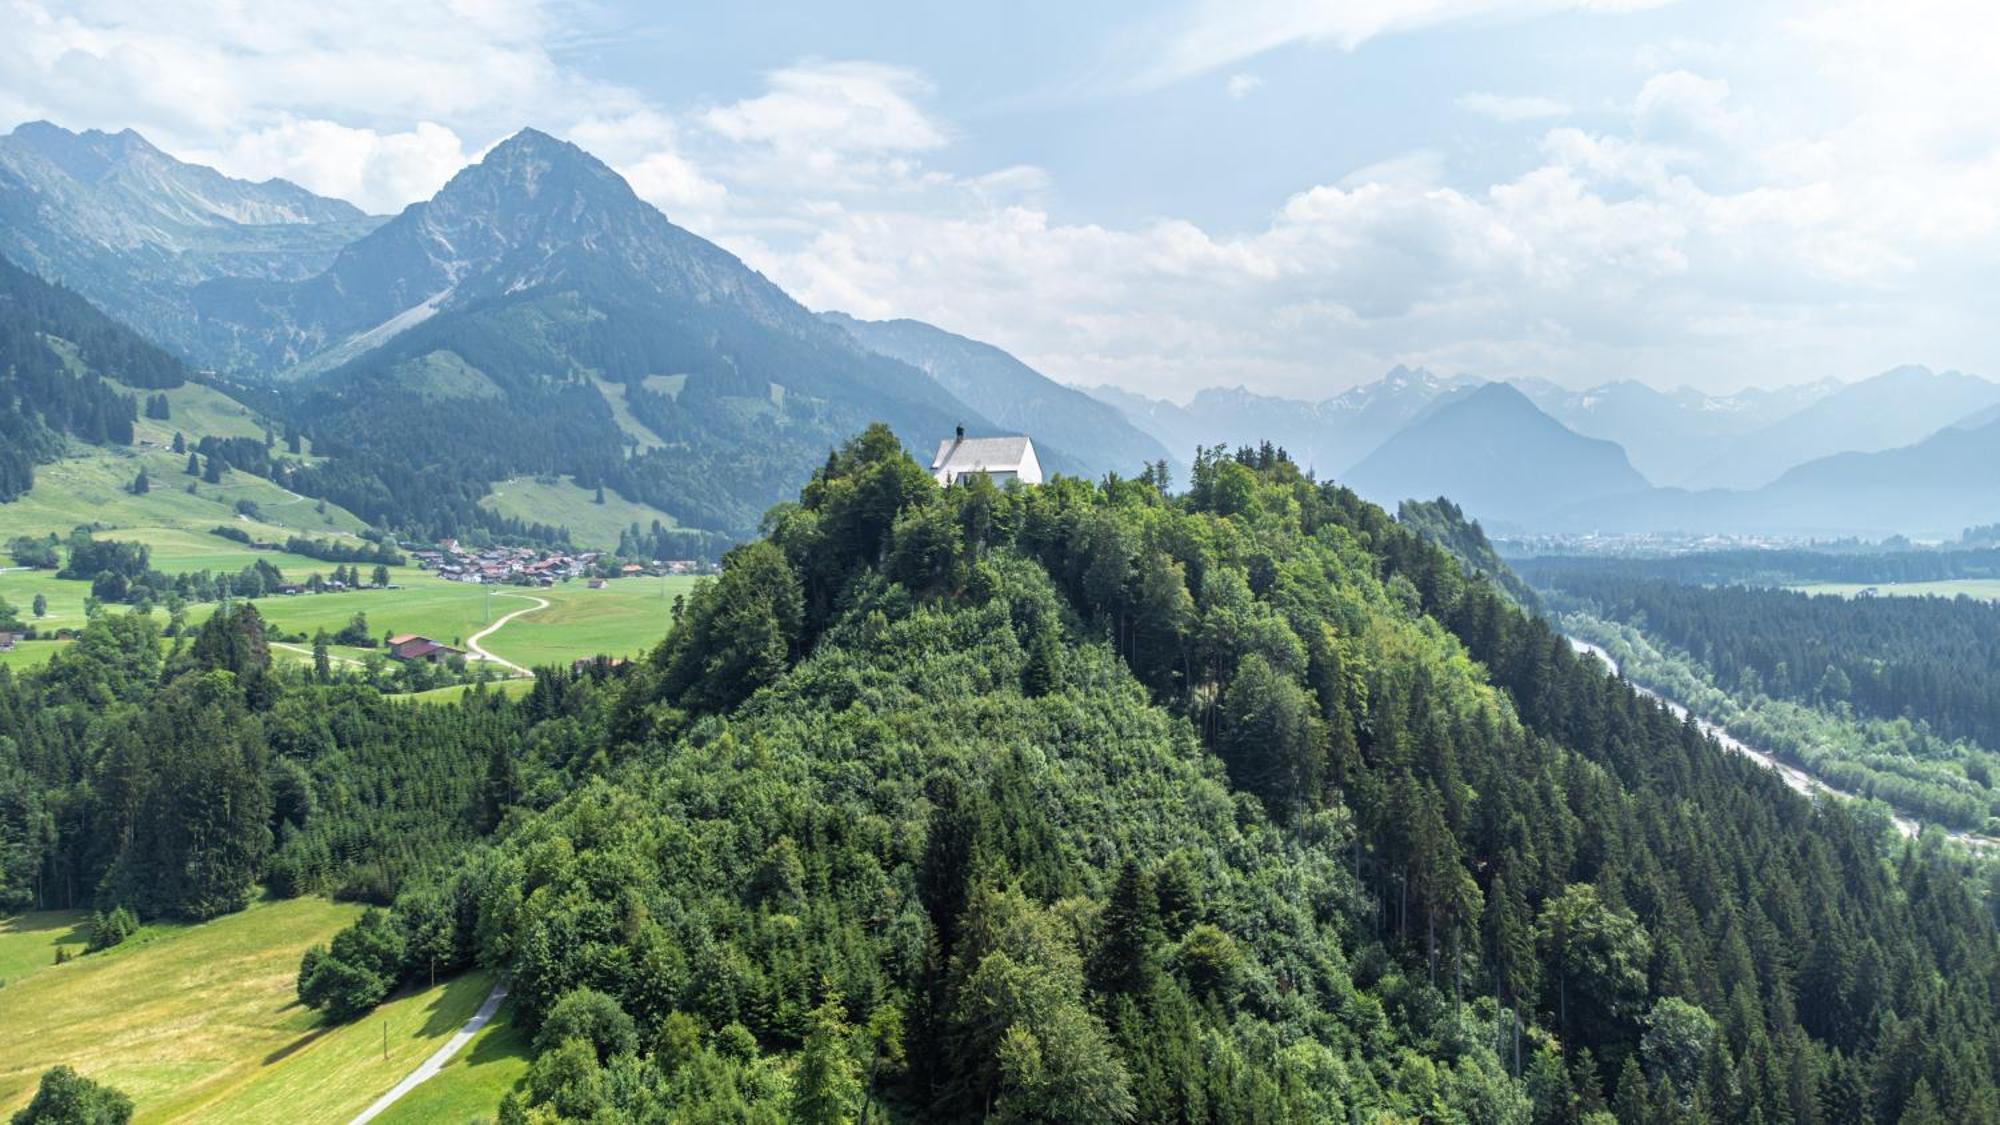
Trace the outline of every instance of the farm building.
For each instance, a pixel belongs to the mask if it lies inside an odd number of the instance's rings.
[[[0,653],[11,652],[14,648],[18,638],[13,632],[0,632]]]
[[[444,661],[451,656],[459,654],[460,650],[420,635],[404,634],[389,637],[387,644],[388,654],[392,659],[403,661],[427,661],[434,664]]]
[[[1043,476],[1031,439],[1024,435],[966,438],[963,427],[959,427],[955,437],[941,442],[931,465],[932,476],[942,485],[950,486],[975,475],[985,475],[998,486],[1015,479],[1028,484],[1041,484]]]

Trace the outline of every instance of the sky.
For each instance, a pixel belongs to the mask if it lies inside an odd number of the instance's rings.
[[[734,251],[808,305],[873,318],[910,316],[1005,347],[1053,378],[1183,400],[1205,385],[1316,399],[1375,378],[1397,363],[1492,378],[1540,377],[1577,387],[1626,378],[1713,391],[1868,375],[1906,362],[2000,374],[2000,66],[2000,8],[1985,0],[1171,0],[1165,3],[851,4],[814,0],[711,5],[523,0],[179,4],[140,0],[0,0],[9,38],[0,72],[0,126],[44,118],[71,128],[136,129],[172,154],[251,179],[279,176],[381,213],[424,199],[498,140],[531,124],[600,155],[672,219]]]

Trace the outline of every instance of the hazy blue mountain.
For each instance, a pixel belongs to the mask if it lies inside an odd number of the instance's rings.
[[[1359,462],[1392,435],[1428,409],[1479,386],[1478,379],[1444,376],[1399,365],[1379,379],[1317,402],[1257,394],[1241,387],[1203,389],[1185,406],[1106,386],[1089,389],[1089,394],[1120,409],[1128,420],[1186,458],[1196,445],[1253,445],[1268,440],[1287,449],[1295,461],[1323,476],[1337,474]]]
[[[1490,383],[1434,409],[1387,440],[1340,479],[1368,499],[1392,505],[1401,500],[1449,497],[1470,517],[1489,525],[1532,526],[1549,514],[1587,500],[1644,492],[1650,487],[1615,443],[1578,435],[1536,407],[1520,390],[1503,383]]]
[[[74,133],[43,121],[21,125],[0,140],[0,252],[41,276],[65,284],[147,336],[208,366],[241,366],[227,334],[204,338],[188,298],[190,288],[215,278],[303,279],[325,269],[339,249],[380,222],[342,201],[320,197],[284,180],[249,183],[169,156],[132,131]]]
[[[2000,384],[1956,371],[1934,372],[1922,366],[1904,366],[1860,382],[1844,385],[1791,415],[1737,437],[1698,472],[1681,480],[1692,486],[1755,488],[1775,481],[1790,468],[1843,452],[1876,452],[1911,444],[1980,410],[2000,403]]]
[[[290,285],[209,285],[201,295],[213,317],[232,316],[260,346],[306,362],[294,369],[310,375],[302,415],[329,444],[396,471],[423,465],[482,482],[521,472],[565,472],[661,508],[691,526],[743,534],[770,504],[795,492],[831,449],[873,421],[886,421],[911,448],[925,449],[962,423],[976,432],[993,424],[920,370],[862,347],[844,329],[820,319],[728,252],[669,222],[607,166],[574,145],[525,129],[455,176],[443,189],[342,251],[326,274]],[[369,497],[335,493],[372,513]]]
[[[1177,461],[1161,442],[1136,427],[1115,407],[1047,378],[1004,350],[915,320],[862,321],[834,311],[821,316],[849,333],[866,348],[918,368],[1003,430],[1026,433],[1034,437],[1044,469],[1095,477],[1111,471],[1130,477],[1155,460]]]
[[[1578,391],[1539,379],[1514,380],[1514,384],[1543,410],[1575,432],[1620,443],[1637,469],[1655,484],[1674,485],[1695,479],[1744,435],[1777,422],[1841,388],[1834,379],[1773,389],[1750,389],[1729,395],[1710,395],[1685,386],[1668,392],[1634,380],[1621,380]]]

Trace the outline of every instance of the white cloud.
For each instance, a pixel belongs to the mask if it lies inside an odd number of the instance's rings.
[[[435,192],[469,150],[511,132],[528,120],[561,122],[640,108],[637,95],[583,78],[557,65],[544,46],[556,26],[539,4],[521,0],[468,0],[438,5],[410,5],[388,0],[324,0],[308,5],[269,5],[247,14],[240,6],[159,4],[136,0],[101,0],[82,8],[30,0],[0,0],[0,20],[10,29],[9,65],[0,69],[0,111],[14,121],[46,117],[68,127],[136,128],[165,149],[212,160],[228,174],[255,179],[283,175],[317,191],[344,196],[373,210],[388,210]]]
[[[288,119],[229,138],[225,148],[210,152],[197,150],[182,153],[183,158],[226,169],[255,170],[254,175],[283,177],[321,194],[347,199],[373,212],[389,212],[412,200],[429,196],[471,159],[456,132],[435,123],[421,122],[409,130],[392,134],[354,128],[323,120]]]
[[[1233,100],[1241,100],[1257,90],[1264,84],[1263,79],[1255,75],[1246,73],[1240,73],[1230,76],[1225,85],[1226,94]]]
[[[929,82],[912,70],[872,63],[847,61],[805,64],[780,70],[768,76],[770,91],[758,97],[711,109],[701,118],[710,129],[734,141],[760,143],[793,153],[922,151],[943,146],[948,137],[913,101],[929,92]]]
[[[1662,6],[1673,0],[1193,0],[1178,11],[1139,33],[1136,49],[1146,57],[1132,81],[1140,89],[1155,87],[1225,67],[1280,47],[1298,43],[1329,44],[1349,51],[1378,36],[1476,20],[1515,20],[1565,11],[1626,12]]]
[[[1543,96],[1523,95],[1506,95],[1487,92],[1472,92],[1457,98],[1456,103],[1461,109],[1502,122],[1516,122],[1568,116],[1571,107],[1561,101]]]
[[[1067,220],[1055,176],[1024,163],[968,169],[925,75],[873,62],[807,61],[769,73],[764,90],[733,103],[671,108],[565,69],[544,49],[553,21],[531,2],[413,11],[371,0],[277,8],[254,21],[197,11],[158,14],[134,0],[100,0],[84,10],[0,0],[14,43],[0,78],[0,118],[47,116],[69,126],[136,127],[167,149],[251,178],[277,175],[384,210],[426,195],[482,147],[527,122],[571,138],[609,162],[679,222],[732,248],[809,304],[871,316],[912,315],[1004,345],[1060,379],[1177,394],[1220,383],[1302,395],[1329,392],[1404,359],[1495,376],[1538,373],[1583,383],[1615,372],[1670,384],[1855,374],[1920,356],[1971,368],[2000,369],[1985,314],[2000,292],[2000,70],[2000,25],[1972,0],[1850,0],[1771,23],[1772,35],[1719,46],[1679,38],[1617,56],[1634,69],[1567,105],[1545,97],[1474,90],[1456,104],[1483,119],[1543,123],[1539,144],[1462,159],[1463,139],[1413,135],[1410,150],[1264,201],[1268,217],[1226,231],[1175,218]],[[1365,0],[1336,4],[1218,1],[1185,9],[1155,40],[1150,83],[1212,72],[1230,97],[1252,93],[1256,76],[1227,69],[1264,49],[1301,41],[1351,47],[1373,36],[1457,22],[1645,5],[1534,0]]]

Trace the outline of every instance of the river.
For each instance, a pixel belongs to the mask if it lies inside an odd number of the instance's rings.
[[[1788,787],[1808,797],[1824,794],[1850,799],[1860,799],[1856,794],[1833,787],[1764,750],[1746,744],[1718,725],[1696,715],[1694,720],[1699,729],[1726,749],[1750,758],[1776,772]],[[1616,674],[1620,669],[1614,658],[1601,647],[1574,637],[1566,637],[1573,649],[1596,657]],[[1971,833],[1946,829],[1947,836],[1970,846],[1983,849],[2000,846],[2000,840]],[[1633,682],[1633,690],[1659,702],[1677,716],[1685,719],[1689,713],[1685,706]],[[1892,811],[1892,820],[1899,833],[1906,838],[1915,838],[1923,828],[1921,821]]]

